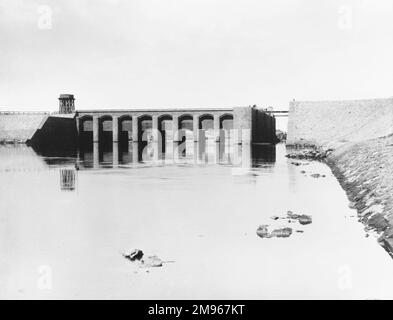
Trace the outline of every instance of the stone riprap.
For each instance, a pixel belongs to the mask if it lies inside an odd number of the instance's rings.
[[[292,146],[288,151],[288,157],[292,158],[324,161],[328,164],[346,192],[351,202],[350,206],[357,210],[359,221],[364,223],[368,231],[373,230],[377,233],[379,242],[389,253],[393,258],[393,132],[393,98],[385,99],[354,100],[346,101],[294,101],[290,103],[289,113],[287,146]]]
[[[388,252],[393,258],[393,146],[393,135],[389,136],[345,145],[338,148],[327,157],[326,161],[329,165],[342,186],[351,202],[350,206],[357,210],[359,221],[363,222],[366,226],[366,230],[375,230],[379,236],[379,242]]]

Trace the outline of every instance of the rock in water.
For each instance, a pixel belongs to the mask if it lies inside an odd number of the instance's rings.
[[[269,238],[270,236],[270,235],[268,231],[267,225],[260,225],[257,230],[256,232],[259,237],[264,238]]]
[[[267,225],[262,225],[258,227],[257,232],[256,232],[259,237],[264,238],[281,237],[286,238],[284,237],[289,237],[292,233],[292,228],[287,227],[273,230],[270,234],[267,227]]]
[[[137,264],[140,268],[161,267],[162,267],[163,263],[164,263],[161,259],[154,255],[155,256],[148,256],[144,255],[143,251],[139,249],[134,249],[128,254],[123,254],[124,257],[129,260]]]
[[[295,214],[291,211],[287,211],[287,217],[290,219],[295,219],[295,220],[299,218],[299,215],[297,214]]]
[[[299,223],[303,225],[311,224],[312,223],[312,219],[311,216],[306,215],[302,214],[304,215],[300,215],[298,218]]]
[[[140,266],[147,267],[162,267],[163,263],[163,262],[161,259],[156,256],[149,256],[141,260],[142,265]]]
[[[273,230],[271,234],[271,236],[276,237],[281,237],[285,238],[290,236],[292,233],[292,228],[286,227],[285,228],[277,229]]]
[[[124,254],[124,257],[130,260],[131,261],[141,260],[144,254],[142,250],[138,249],[133,249],[128,255]]]

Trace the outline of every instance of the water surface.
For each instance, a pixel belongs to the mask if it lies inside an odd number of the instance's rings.
[[[203,157],[190,153],[184,157],[138,162],[139,158],[133,152],[88,150],[79,152],[73,157],[44,157],[26,147],[0,147],[0,298],[50,298],[211,299],[317,298],[393,298],[393,263],[387,253],[378,245],[373,236],[366,238],[362,225],[356,220],[356,212],[348,208],[348,202],[343,190],[324,164],[312,162],[298,167],[285,157],[285,146],[280,144],[275,147],[258,146],[252,149],[234,147],[219,155],[214,145]],[[140,269],[122,257],[121,253],[136,247],[169,262],[161,268]],[[290,238],[261,239],[255,234],[259,224],[291,227],[304,233],[294,232]],[[272,221],[271,215],[284,216],[288,210],[313,216],[313,224],[304,226],[284,220]],[[326,178],[312,179],[311,173],[325,174]]]

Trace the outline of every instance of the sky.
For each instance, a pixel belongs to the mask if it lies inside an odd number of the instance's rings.
[[[59,93],[75,94],[77,109],[124,108],[209,107],[228,107],[254,105],[282,110],[288,109],[289,100],[323,100],[381,98],[393,96],[393,0],[148,0],[0,0],[0,110],[40,110],[57,111]]]

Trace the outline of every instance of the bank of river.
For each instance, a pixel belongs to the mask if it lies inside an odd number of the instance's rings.
[[[0,275],[0,298],[48,298],[213,299],[316,298],[393,298],[392,260],[371,236],[367,238],[362,224],[357,221],[356,211],[348,207],[348,199],[328,166],[320,162],[300,161],[300,165],[293,164],[294,160],[285,158],[285,146],[281,144],[276,147],[275,156],[251,160],[248,166],[234,166],[226,164],[196,164],[188,161],[176,164],[134,164],[112,168],[109,161],[99,169],[75,170],[75,159],[47,159],[38,156],[28,148],[0,148]],[[132,248],[139,248],[166,261],[174,261],[159,268],[138,268],[120,254]],[[291,227],[304,233],[295,232],[288,238],[275,238],[263,239],[256,235],[256,229],[261,223],[279,227]],[[288,210],[312,216],[312,224],[303,225],[285,220],[272,221],[271,216],[285,216]],[[326,177],[313,178],[315,172]]]
[[[393,258],[393,150],[393,136],[389,136],[355,143],[349,143],[335,149],[326,160],[333,172],[337,177],[347,194],[353,208],[357,210],[359,220],[365,224],[367,230],[374,230],[379,236],[378,241]]]

